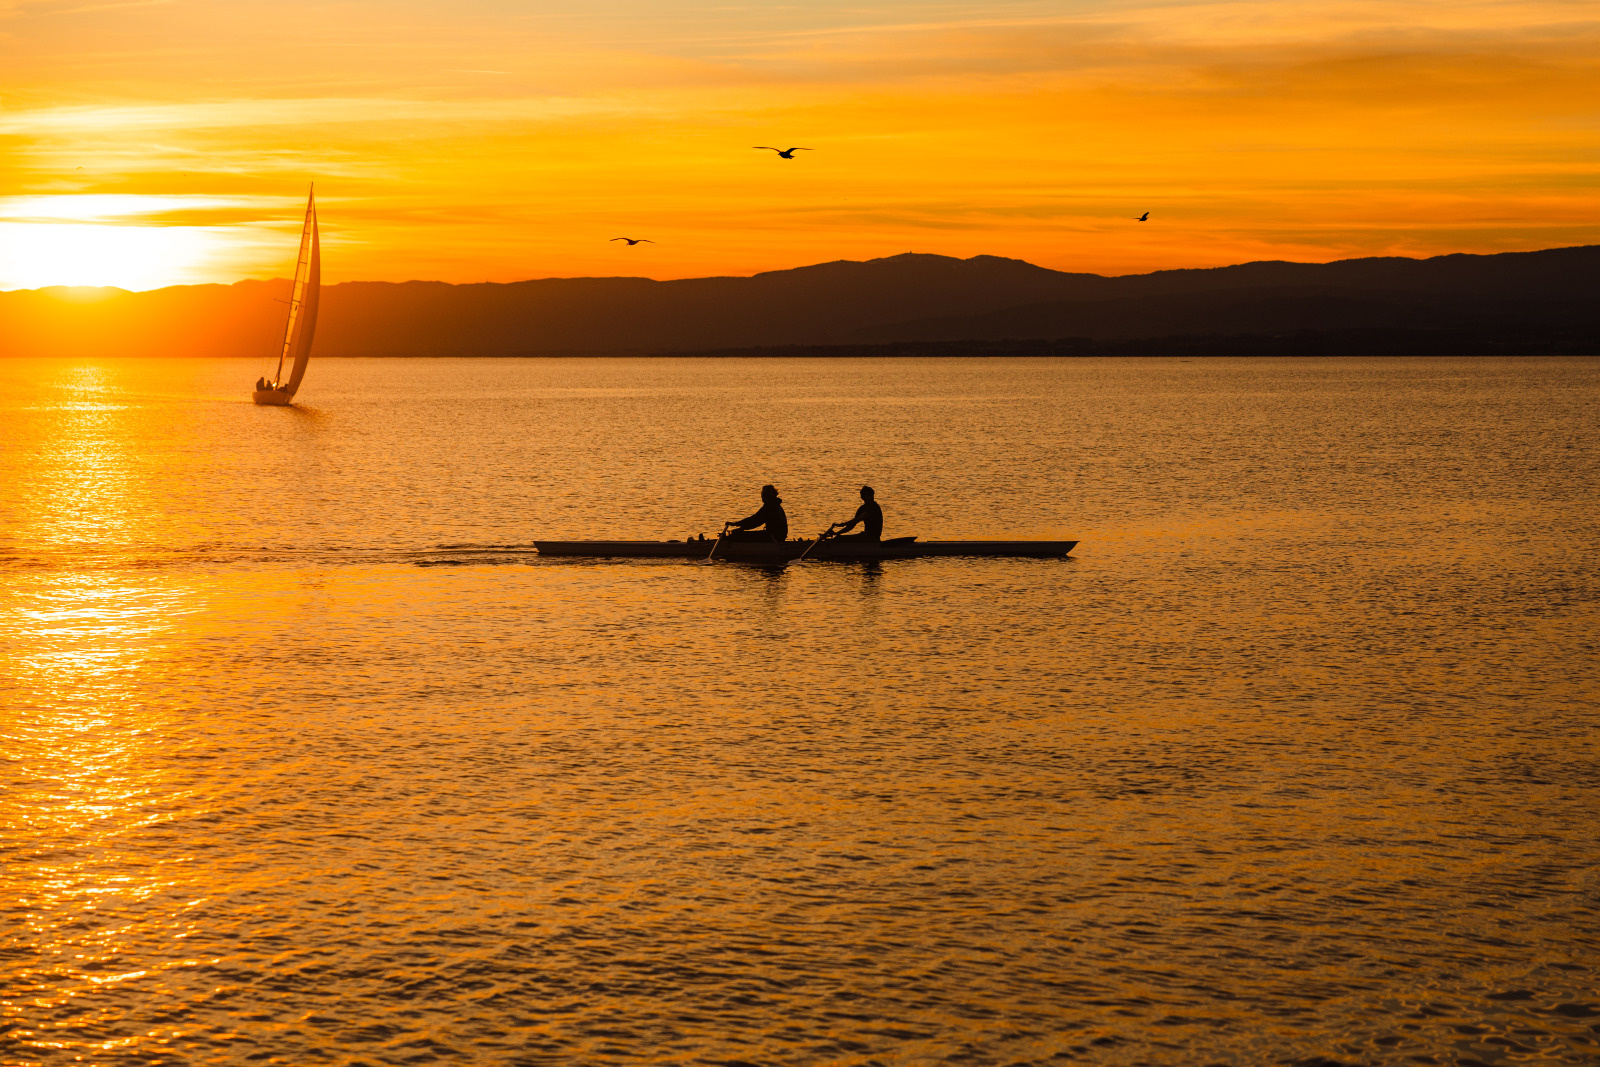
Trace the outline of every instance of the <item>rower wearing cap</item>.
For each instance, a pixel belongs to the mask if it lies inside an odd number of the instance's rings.
[[[726,535],[731,539],[782,542],[787,539],[788,521],[777,490],[769,484],[761,487],[762,506],[757,512],[742,520],[731,521],[726,525],[734,531]]]
[[[863,502],[857,510],[853,518],[847,522],[833,524],[829,530],[839,539],[857,541],[880,541],[883,525],[883,515],[881,507],[875,502],[875,492],[872,487],[863,485],[860,490],[860,496]],[[862,533],[854,534],[845,533],[860,524],[863,528]]]

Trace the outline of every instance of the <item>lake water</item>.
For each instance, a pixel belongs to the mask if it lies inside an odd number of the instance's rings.
[[[0,361],[0,856],[0,1064],[813,1064],[1600,1063],[1600,361],[674,360],[316,361],[295,410],[250,405],[253,361]],[[890,536],[1078,538],[1072,558],[742,565],[539,560],[535,537],[683,538],[755,510],[761,483],[778,484],[798,536],[852,513],[860,483],[876,485]]]

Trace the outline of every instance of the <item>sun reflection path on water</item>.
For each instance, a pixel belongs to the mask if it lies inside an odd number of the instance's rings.
[[[86,1046],[83,1033],[65,1032],[51,1021],[71,1017],[70,1032],[96,1017],[117,1033],[115,1003],[117,989],[156,970],[192,965],[183,948],[189,909],[201,903],[186,881],[184,853],[142,849],[136,843],[174,819],[198,814],[180,762],[172,758],[185,742],[184,727],[171,703],[151,698],[151,667],[186,640],[186,620],[205,609],[205,585],[195,578],[102,565],[138,541],[139,518],[151,512],[126,430],[118,422],[117,384],[101,366],[65,367],[54,384],[61,402],[48,413],[48,431],[13,487],[12,506],[20,511],[17,530],[32,552],[88,551],[103,564],[91,567],[31,567],[8,572],[0,599],[0,694],[3,698],[4,783],[0,783],[0,824],[9,831],[0,843],[0,950],[12,961],[9,984],[0,993],[0,1024],[13,1048],[31,1050],[5,1063],[45,1063],[54,1050]],[[111,1044],[149,1037],[128,1033],[111,1038]],[[87,1001],[64,1013],[67,1001]]]
[[[138,978],[150,966],[152,925],[172,941],[169,951],[155,953],[162,966],[183,965],[184,909],[172,907],[184,884],[182,853],[153,861],[131,843],[184,812],[193,817],[195,801],[170,756],[183,737],[172,710],[150,700],[144,678],[151,659],[164,657],[187,616],[200,608],[196,590],[163,578],[152,580],[111,571],[13,575],[0,617],[5,643],[0,653],[0,675],[7,679],[6,780],[0,802],[0,822],[16,834],[4,847],[5,953],[31,961],[12,973],[19,981],[0,998],[0,1016],[13,1025],[12,1038],[41,1050],[59,1044],[35,1022],[70,1000]],[[142,946],[133,965],[122,941],[137,919]]]
[[[86,547],[128,542],[135,534],[141,510],[133,505],[140,483],[138,458],[130,452],[130,436],[124,417],[127,406],[120,398],[123,385],[103,365],[85,364],[61,367],[51,383],[54,403],[46,410],[16,413],[17,419],[38,419],[33,431],[36,453],[10,476],[13,505],[19,509],[18,537],[29,550],[68,549],[81,552]]]

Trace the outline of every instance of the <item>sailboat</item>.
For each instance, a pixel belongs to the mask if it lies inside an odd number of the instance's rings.
[[[259,379],[252,398],[257,405],[289,405],[302,382],[309,359],[316,324],[320,292],[320,245],[313,186],[309,193],[293,284],[285,334],[276,373],[270,381],[264,378]],[[286,362],[290,368],[288,379],[283,376]]]

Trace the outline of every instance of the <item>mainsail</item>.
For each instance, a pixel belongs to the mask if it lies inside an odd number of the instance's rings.
[[[277,372],[274,379],[277,389],[290,397],[294,395],[303,378],[309,358],[316,325],[320,292],[320,246],[313,187],[309,194],[293,285],[286,331]],[[283,377],[284,362],[290,362],[290,373],[286,382]]]

